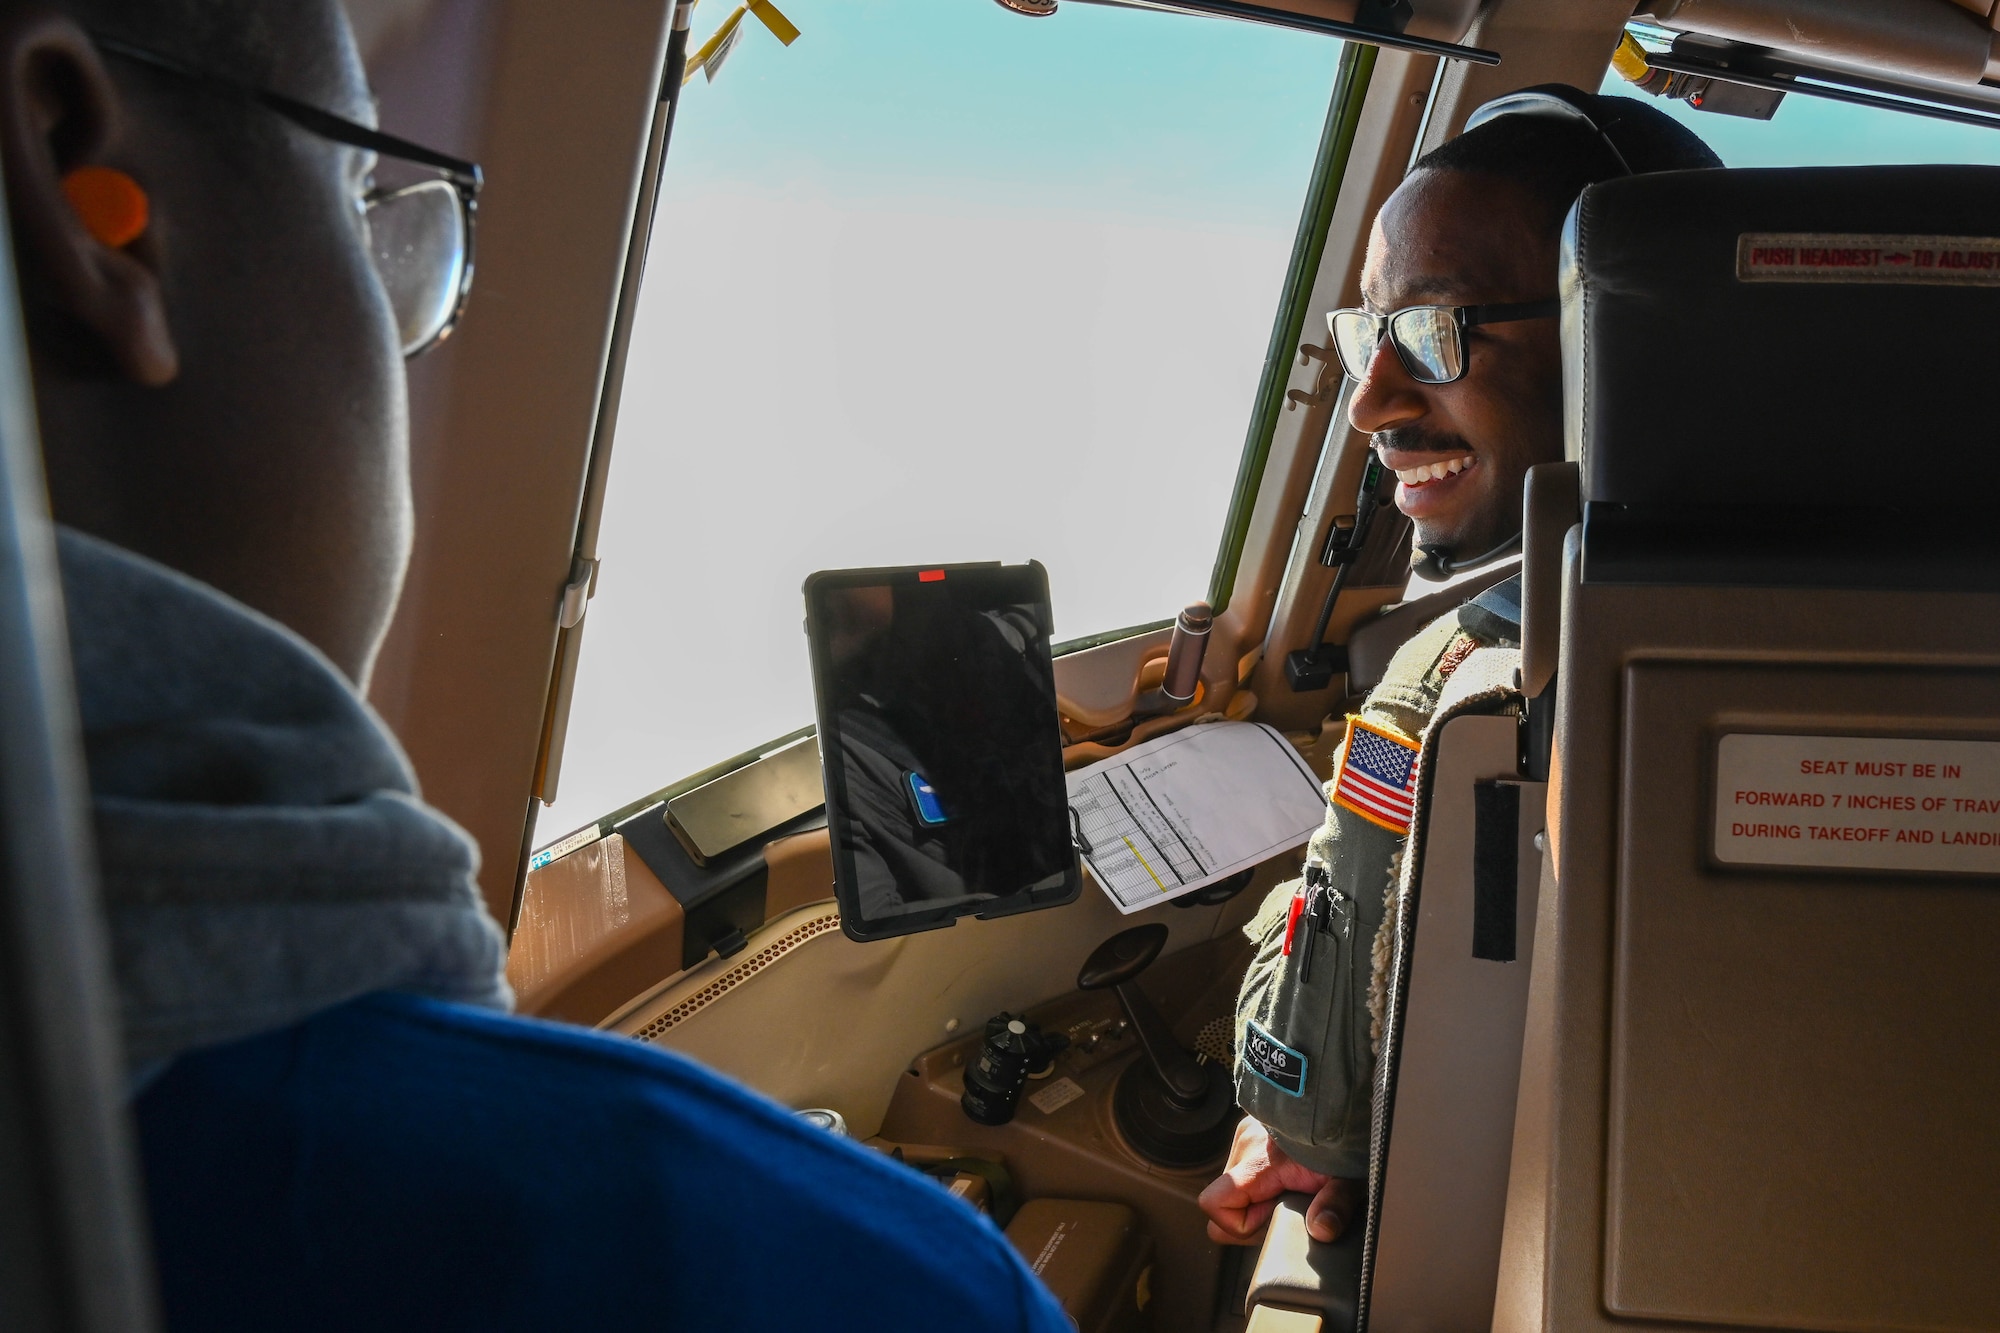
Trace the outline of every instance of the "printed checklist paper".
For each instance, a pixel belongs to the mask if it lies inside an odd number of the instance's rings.
[[[1091,874],[1122,913],[1129,914],[1199,889],[1306,842],[1323,824],[1327,806],[1319,783],[1294,747],[1272,728],[1261,724],[1223,722],[1188,727],[1067,774],[1068,795],[1080,851]]]

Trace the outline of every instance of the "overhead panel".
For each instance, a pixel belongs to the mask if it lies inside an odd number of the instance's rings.
[[[1669,48],[1643,52],[1652,69],[1700,90],[1729,86],[1762,90],[1764,110],[1746,113],[1768,117],[1778,98],[1788,92],[2000,129],[2000,39],[1993,0],[1849,0],[1837,6],[1806,0],[1643,0],[1635,17],[1642,40]]]
[[[1461,42],[1479,7],[1464,0],[1439,0],[1419,6],[1411,0],[1360,0],[1356,3],[1341,3],[1336,0],[1164,0],[1077,0],[1077,2],[1185,13],[1263,23],[1373,45],[1489,65],[1499,64],[1498,52]],[[1000,0],[1003,6],[1019,13],[1048,17],[1058,11],[1061,0]]]
[[[1850,64],[1898,75],[1956,85],[1976,85],[1996,71],[1995,34],[1981,16],[1949,0],[1850,0],[1837,6],[1810,0],[1645,0],[1636,16],[1675,32],[1691,32],[1788,54],[1805,61]]]

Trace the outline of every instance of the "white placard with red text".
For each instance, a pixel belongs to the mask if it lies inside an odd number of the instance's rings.
[[[1731,734],[1720,740],[1716,765],[1714,843],[1715,858],[1724,864],[2000,874],[2000,742],[1790,735]]]
[[[2000,238],[1900,235],[1806,233],[1746,233],[1738,236],[1737,279],[1747,282],[2000,286]]]

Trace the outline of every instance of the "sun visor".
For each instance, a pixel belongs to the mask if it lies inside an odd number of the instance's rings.
[[[2000,451],[1987,447],[2000,403],[2000,167],[1899,166],[1659,173],[1615,180],[1589,188],[1568,217],[1562,256],[1565,423],[1569,455],[1582,464],[1588,578],[1594,526],[1598,575],[1645,581],[1940,585],[2000,576],[2000,550],[1984,553],[1992,537],[1970,536],[1980,552],[1929,549],[1952,536],[1919,532],[1881,567],[1887,537],[1927,526],[1955,510],[1975,511],[2000,492]],[[1991,554],[1991,568],[1937,575],[1936,561]],[[1872,527],[1872,559],[1856,540],[1856,521]]]

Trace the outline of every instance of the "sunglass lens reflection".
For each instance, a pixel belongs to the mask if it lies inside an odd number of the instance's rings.
[[[1365,377],[1379,336],[1377,320],[1363,312],[1352,310],[1333,311],[1328,317],[1329,329],[1344,371],[1349,377],[1358,381]]]
[[[1449,310],[1433,307],[1419,307],[1400,312],[1392,322],[1391,333],[1413,376],[1430,383],[1445,383],[1457,379],[1463,371],[1463,353],[1456,323]]]

